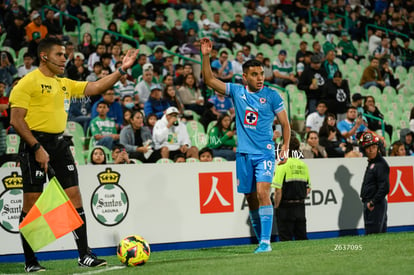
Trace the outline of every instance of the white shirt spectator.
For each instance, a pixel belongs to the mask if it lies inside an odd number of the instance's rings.
[[[23,65],[17,68],[18,72],[17,74],[19,78],[20,76],[20,78],[24,76],[30,72],[36,69],[37,68],[38,68],[37,66],[33,66],[33,65],[29,68],[27,68]]]
[[[155,149],[157,150],[163,147],[168,147],[169,151],[174,151],[179,150],[181,146],[186,145],[190,148],[191,146],[191,141],[188,134],[186,127],[183,123],[179,122],[178,126],[174,126],[167,128],[168,121],[165,113],[162,118],[156,122],[153,131],[153,138]]]
[[[319,130],[321,127],[323,123],[325,116],[326,115],[321,115],[317,112],[312,112],[314,113],[309,114],[306,120],[306,126],[307,130],[319,132]]]

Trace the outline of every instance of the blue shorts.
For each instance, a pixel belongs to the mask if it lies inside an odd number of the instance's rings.
[[[236,163],[237,185],[237,191],[240,193],[248,194],[256,191],[256,186],[257,182],[267,182],[271,183],[273,178],[274,173],[275,157],[273,154],[268,154],[258,155],[242,153],[236,153]]]

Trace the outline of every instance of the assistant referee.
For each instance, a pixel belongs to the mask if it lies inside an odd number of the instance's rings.
[[[23,77],[13,89],[10,96],[11,116],[11,124],[22,139],[19,150],[19,158],[23,180],[23,207],[20,219],[21,222],[43,191],[43,186],[45,182],[49,164],[55,171],[55,175],[70,199],[83,221],[83,225],[74,231],[75,238],[79,254],[78,264],[81,266],[90,267],[106,265],[106,260],[98,259],[88,248],[85,213],[83,209],[81,196],[78,184],[78,173],[67,141],[63,138],[62,134],[66,128],[67,118],[71,97],[92,96],[101,94],[114,85],[129,67],[133,66],[139,50],[129,50],[125,56],[119,69],[113,73],[95,82],[75,81],[58,76],[64,73],[66,59],[65,54],[65,48],[62,42],[55,38],[47,38],[40,41],[38,48],[38,55],[40,62],[39,68]],[[25,259],[25,272],[45,271],[44,267],[39,264],[32,249],[21,234]]]

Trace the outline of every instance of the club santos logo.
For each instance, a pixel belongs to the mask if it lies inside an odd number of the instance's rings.
[[[199,188],[200,210],[200,214],[215,213],[234,212],[233,184],[233,179],[232,172],[217,172],[215,173],[199,173]]]
[[[120,179],[120,174],[110,168],[106,168],[106,170],[97,175],[100,186],[97,187],[93,193],[91,201],[91,207],[93,215],[98,222],[106,226],[113,226],[122,222],[127,215],[129,204],[127,195],[124,189],[118,184]]]
[[[3,178],[2,181],[4,186],[6,190],[0,195],[0,226],[5,230],[11,233],[19,233],[19,223],[20,215],[22,210],[23,202],[23,187],[22,178],[17,172],[13,172],[8,176]]]

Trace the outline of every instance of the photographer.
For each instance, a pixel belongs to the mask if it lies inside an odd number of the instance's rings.
[[[126,151],[125,146],[124,146],[121,144],[115,144],[112,150],[112,155],[113,163],[116,164],[130,164],[134,163],[133,161],[129,159],[128,153]]]

